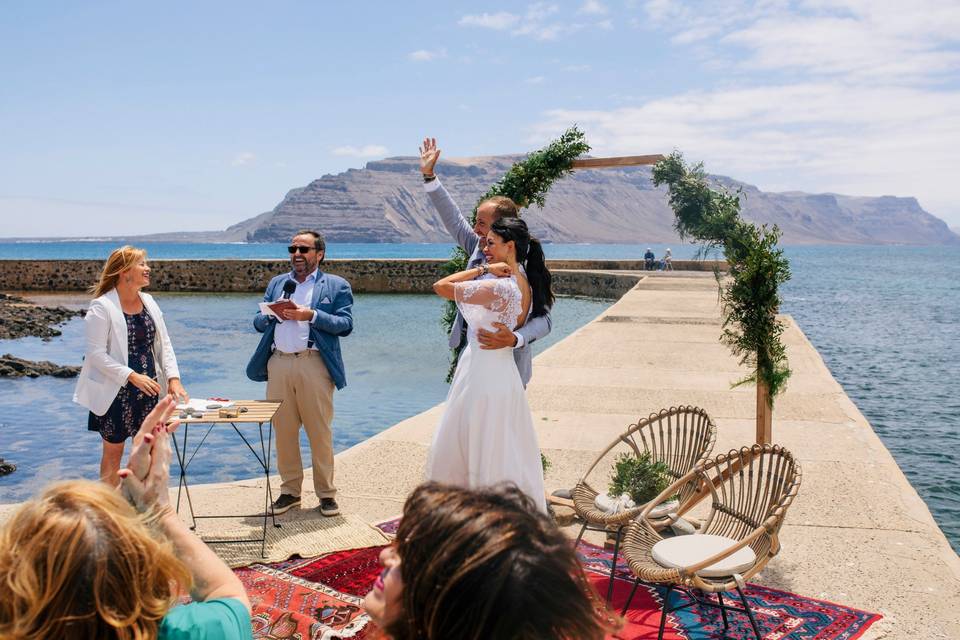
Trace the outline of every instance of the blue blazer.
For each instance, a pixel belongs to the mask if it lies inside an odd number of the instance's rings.
[[[316,312],[316,317],[309,329],[310,340],[317,348],[337,389],[342,389],[346,384],[345,370],[340,349],[339,338],[349,335],[353,328],[352,308],[353,298],[351,287],[346,280],[338,276],[318,271],[311,306]],[[252,381],[267,381],[267,362],[271,356],[277,320],[258,311],[254,319],[254,328],[263,334],[255,352],[247,365],[246,374]],[[279,300],[283,292],[283,283],[292,276],[292,272],[274,277],[268,285],[264,297],[264,303]]]

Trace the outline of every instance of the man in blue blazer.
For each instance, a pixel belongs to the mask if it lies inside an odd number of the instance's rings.
[[[267,381],[267,399],[282,402],[273,420],[276,437],[277,466],[281,479],[281,493],[273,505],[274,513],[282,513],[301,503],[301,492],[304,475],[299,443],[299,431],[302,424],[310,442],[314,489],[320,501],[320,513],[326,517],[339,514],[334,481],[334,458],[332,441],[333,393],[347,384],[338,338],[348,336],[353,329],[352,309],[353,299],[351,287],[345,279],[319,270],[325,254],[325,241],[317,231],[305,230],[297,233],[288,248],[292,271],[273,278],[265,290],[264,302],[273,303],[287,297],[291,302],[278,311],[280,318],[258,312],[254,319],[254,326],[263,336],[247,367],[247,376],[254,381]]]

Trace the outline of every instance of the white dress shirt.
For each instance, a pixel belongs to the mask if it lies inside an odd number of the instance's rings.
[[[285,320],[276,326],[274,336],[274,345],[277,350],[288,353],[295,353],[308,349],[310,321],[303,321]],[[314,290],[318,274],[317,268],[301,283],[296,281],[291,274],[291,280],[297,285],[295,291],[290,295],[290,300],[300,306],[310,307],[312,302]],[[317,346],[312,346],[313,350],[317,350]]]

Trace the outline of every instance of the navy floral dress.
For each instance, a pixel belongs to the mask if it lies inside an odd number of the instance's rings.
[[[88,430],[100,432],[103,440],[112,443],[123,443],[126,439],[135,436],[147,414],[157,405],[158,398],[144,393],[129,381],[119,391],[111,406],[102,417],[90,412],[88,420]],[[128,352],[128,366],[136,372],[156,379],[156,367],[152,348],[156,332],[156,326],[145,308],[138,314],[124,314],[127,328]]]

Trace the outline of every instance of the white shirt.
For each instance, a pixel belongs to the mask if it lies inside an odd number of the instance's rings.
[[[274,335],[274,345],[276,349],[288,353],[295,353],[308,349],[310,321],[302,321],[286,320],[277,324]],[[290,298],[296,305],[309,307],[312,302],[313,294],[318,274],[317,268],[301,283],[296,281],[291,273],[291,279],[297,286]],[[313,346],[314,351],[317,347]]]

